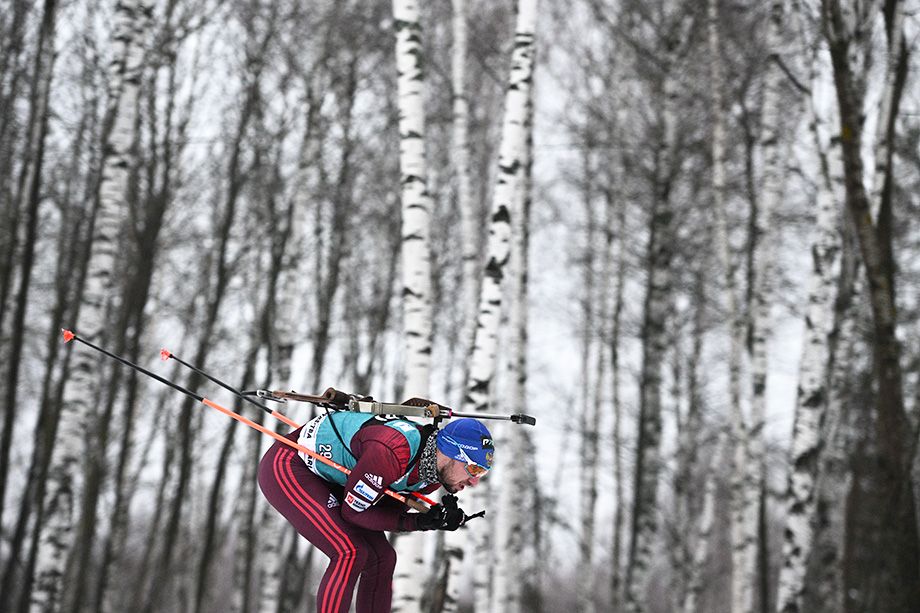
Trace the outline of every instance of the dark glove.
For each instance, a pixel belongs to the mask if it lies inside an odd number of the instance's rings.
[[[417,525],[420,530],[444,530],[453,531],[463,526],[467,518],[464,512],[457,505],[457,500],[455,496],[447,495],[442,498],[442,504],[437,504],[432,507],[425,513],[418,515],[417,521]]]
[[[443,495],[441,499],[441,503],[445,508],[452,509],[458,509],[458,496],[448,493]]]

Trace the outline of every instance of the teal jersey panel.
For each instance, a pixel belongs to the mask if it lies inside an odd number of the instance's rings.
[[[421,434],[415,423],[407,420],[353,412],[341,411],[322,415],[305,424],[298,442],[319,454],[349,469],[353,468],[357,462],[350,450],[352,440],[361,428],[379,424],[396,430],[407,440],[410,450],[410,458],[415,458],[421,443]],[[345,486],[347,475],[336,469],[303,454],[301,455],[311,470],[324,479]],[[388,488],[395,491],[420,491],[430,484],[423,481],[409,487],[407,483],[411,465],[405,474],[396,481],[388,484]]]

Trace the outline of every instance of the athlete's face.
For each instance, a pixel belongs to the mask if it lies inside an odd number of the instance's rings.
[[[450,458],[438,451],[438,477],[440,482],[448,492],[453,494],[463,490],[466,487],[473,487],[479,483],[481,477],[474,477],[469,474],[467,470],[464,462]]]

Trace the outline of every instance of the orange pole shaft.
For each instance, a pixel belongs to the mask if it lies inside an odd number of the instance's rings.
[[[272,416],[281,421],[290,427],[296,429],[300,427],[300,424],[298,424],[289,418],[274,409],[271,413]]]

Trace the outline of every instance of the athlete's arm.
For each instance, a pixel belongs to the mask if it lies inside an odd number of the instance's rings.
[[[398,441],[394,440],[391,446],[383,441],[362,441],[357,463],[346,481],[342,504],[342,516],[345,520],[364,528],[379,531],[412,531],[417,529],[415,515],[408,515],[408,507],[396,502],[383,493],[386,486],[402,477],[407,468],[409,460],[409,448],[403,437],[399,437],[405,447],[404,451]]]

